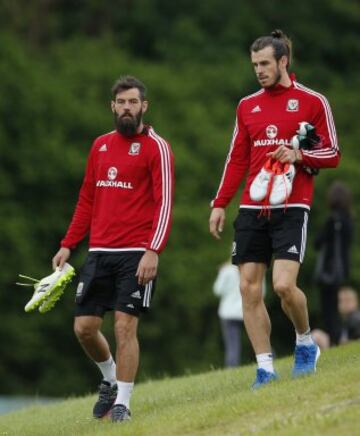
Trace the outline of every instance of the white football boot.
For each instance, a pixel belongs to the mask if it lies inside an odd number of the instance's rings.
[[[37,280],[30,277],[19,274],[19,277],[27,279],[35,283],[17,283],[18,285],[25,286],[33,286],[35,290],[31,299],[25,306],[25,312],[29,312],[39,307],[39,311],[43,313],[51,309],[62,294],[66,286],[72,279],[75,274],[74,268],[69,263],[65,263],[62,269],[57,268],[51,275],[47,276],[40,280]]]
[[[250,198],[254,201],[259,202],[263,200],[266,196],[268,191],[269,184],[272,177],[274,177],[274,174],[272,170],[272,166],[273,162],[272,159],[268,159],[260,171],[253,180],[250,187]]]
[[[293,182],[296,172],[295,168],[293,164],[279,164],[276,168],[276,175],[274,176],[274,180],[269,199],[269,203],[272,205],[284,204],[287,200],[292,192],[292,188]]]
[[[67,263],[65,263],[61,272],[62,273],[57,282],[55,286],[53,287],[49,297],[47,297],[39,307],[39,312],[43,314],[44,313],[52,309],[60,298],[67,286],[72,280],[75,275],[75,269]]]

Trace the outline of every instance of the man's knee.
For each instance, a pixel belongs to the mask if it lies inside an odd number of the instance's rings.
[[[87,317],[76,317],[74,321],[74,332],[79,341],[85,341],[93,338],[97,333],[99,329],[99,323],[92,320]]]
[[[251,307],[258,305],[262,300],[263,299],[262,292],[262,288],[261,284],[255,283],[248,280],[245,280],[241,279],[241,284],[240,289],[244,308]]]
[[[273,285],[274,291],[281,299],[285,299],[286,300],[290,298],[293,292],[296,288],[295,284],[289,281],[285,280],[276,280],[278,281],[274,281]]]

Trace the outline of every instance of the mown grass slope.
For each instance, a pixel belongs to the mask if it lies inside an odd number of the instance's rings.
[[[71,399],[47,406],[37,406],[0,416],[0,435],[33,436],[64,435],[68,436],[93,435],[105,436],[116,435],[243,435],[247,434],[280,435],[360,435],[360,342],[332,349],[322,353],[319,361],[317,375],[295,380],[291,380],[292,357],[280,359],[275,364],[281,380],[254,393],[249,388],[254,378],[255,366],[251,365],[232,370],[217,370],[201,374],[148,382],[137,385],[132,398],[132,408],[133,418],[131,422],[122,424],[113,424],[107,420],[97,421],[91,418],[91,410],[95,399],[94,395],[81,398]]]

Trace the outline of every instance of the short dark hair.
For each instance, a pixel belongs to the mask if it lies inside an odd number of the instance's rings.
[[[127,75],[123,76],[121,76],[114,84],[111,90],[113,100],[115,100],[116,95],[120,92],[122,92],[130,89],[135,88],[139,90],[140,97],[142,101],[144,101],[146,97],[146,90],[147,92],[145,85],[139,80],[133,76]]]
[[[274,29],[276,30],[272,31],[270,36],[263,36],[256,39],[250,47],[250,52],[256,52],[265,48],[272,45],[274,52],[274,57],[278,62],[282,56],[286,56],[288,59],[287,70],[290,66],[292,61],[292,43],[290,39],[285,35],[283,31],[279,29]]]

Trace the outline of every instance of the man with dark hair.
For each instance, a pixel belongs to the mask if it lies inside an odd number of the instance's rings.
[[[272,276],[274,290],[280,298],[282,308],[293,324],[296,332],[295,363],[293,370],[294,377],[315,372],[319,351],[310,334],[306,297],[297,285],[297,277],[305,252],[308,216],[313,194],[313,175],[318,168],[337,167],[340,157],[334,123],[329,104],[324,96],[307,88],[295,81],[295,76],[289,73],[291,58],[291,43],[282,31],[276,30],[269,36],[259,38],[251,45],[251,61],[261,88],[258,92],[243,98],[238,105],[233,138],[218,191],[212,203],[212,210],[209,222],[211,234],[218,240],[225,224],[225,208],[235,194],[246,173],[247,177],[240,204],[239,215],[234,223],[235,233],[232,262],[240,267],[242,297],[245,326],[255,352],[258,365],[254,389],[275,380],[277,376],[274,369],[270,341],[271,323],[262,297],[262,283],[266,269],[274,256]]]
[[[115,102],[116,95],[122,92],[126,91],[130,89],[135,88],[138,90],[140,99],[143,102],[146,98],[146,88],[144,84],[133,76],[123,76],[125,77],[120,77],[114,84],[111,90],[112,92],[112,97]]]
[[[89,253],[81,272],[77,290],[74,328],[76,336],[87,355],[94,361],[101,371],[103,379],[100,385],[99,398],[94,407],[93,416],[99,419],[110,412],[112,421],[119,422],[130,419],[130,398],[139,362],[139,346],[137,336],[139,314],[148,311],[155,288],[159,254],[164,248],[170,232],[172,212],[174,181],[173,156],[169,144],[150,127],[143,124],[143,115],[149,106],[145,96],[145,86],[136,78],[127,76],[118,80],[114,86],[111,108],[114,115],[116,130],[96,138],[89,154],[85,175],[73,217],[60,249],[53,258],[53,267],[63,267],[73,249],[90,232]],[[111,354],[109,344],[100,330],[105,312],[114,310],[116,349],[116,364]]]

